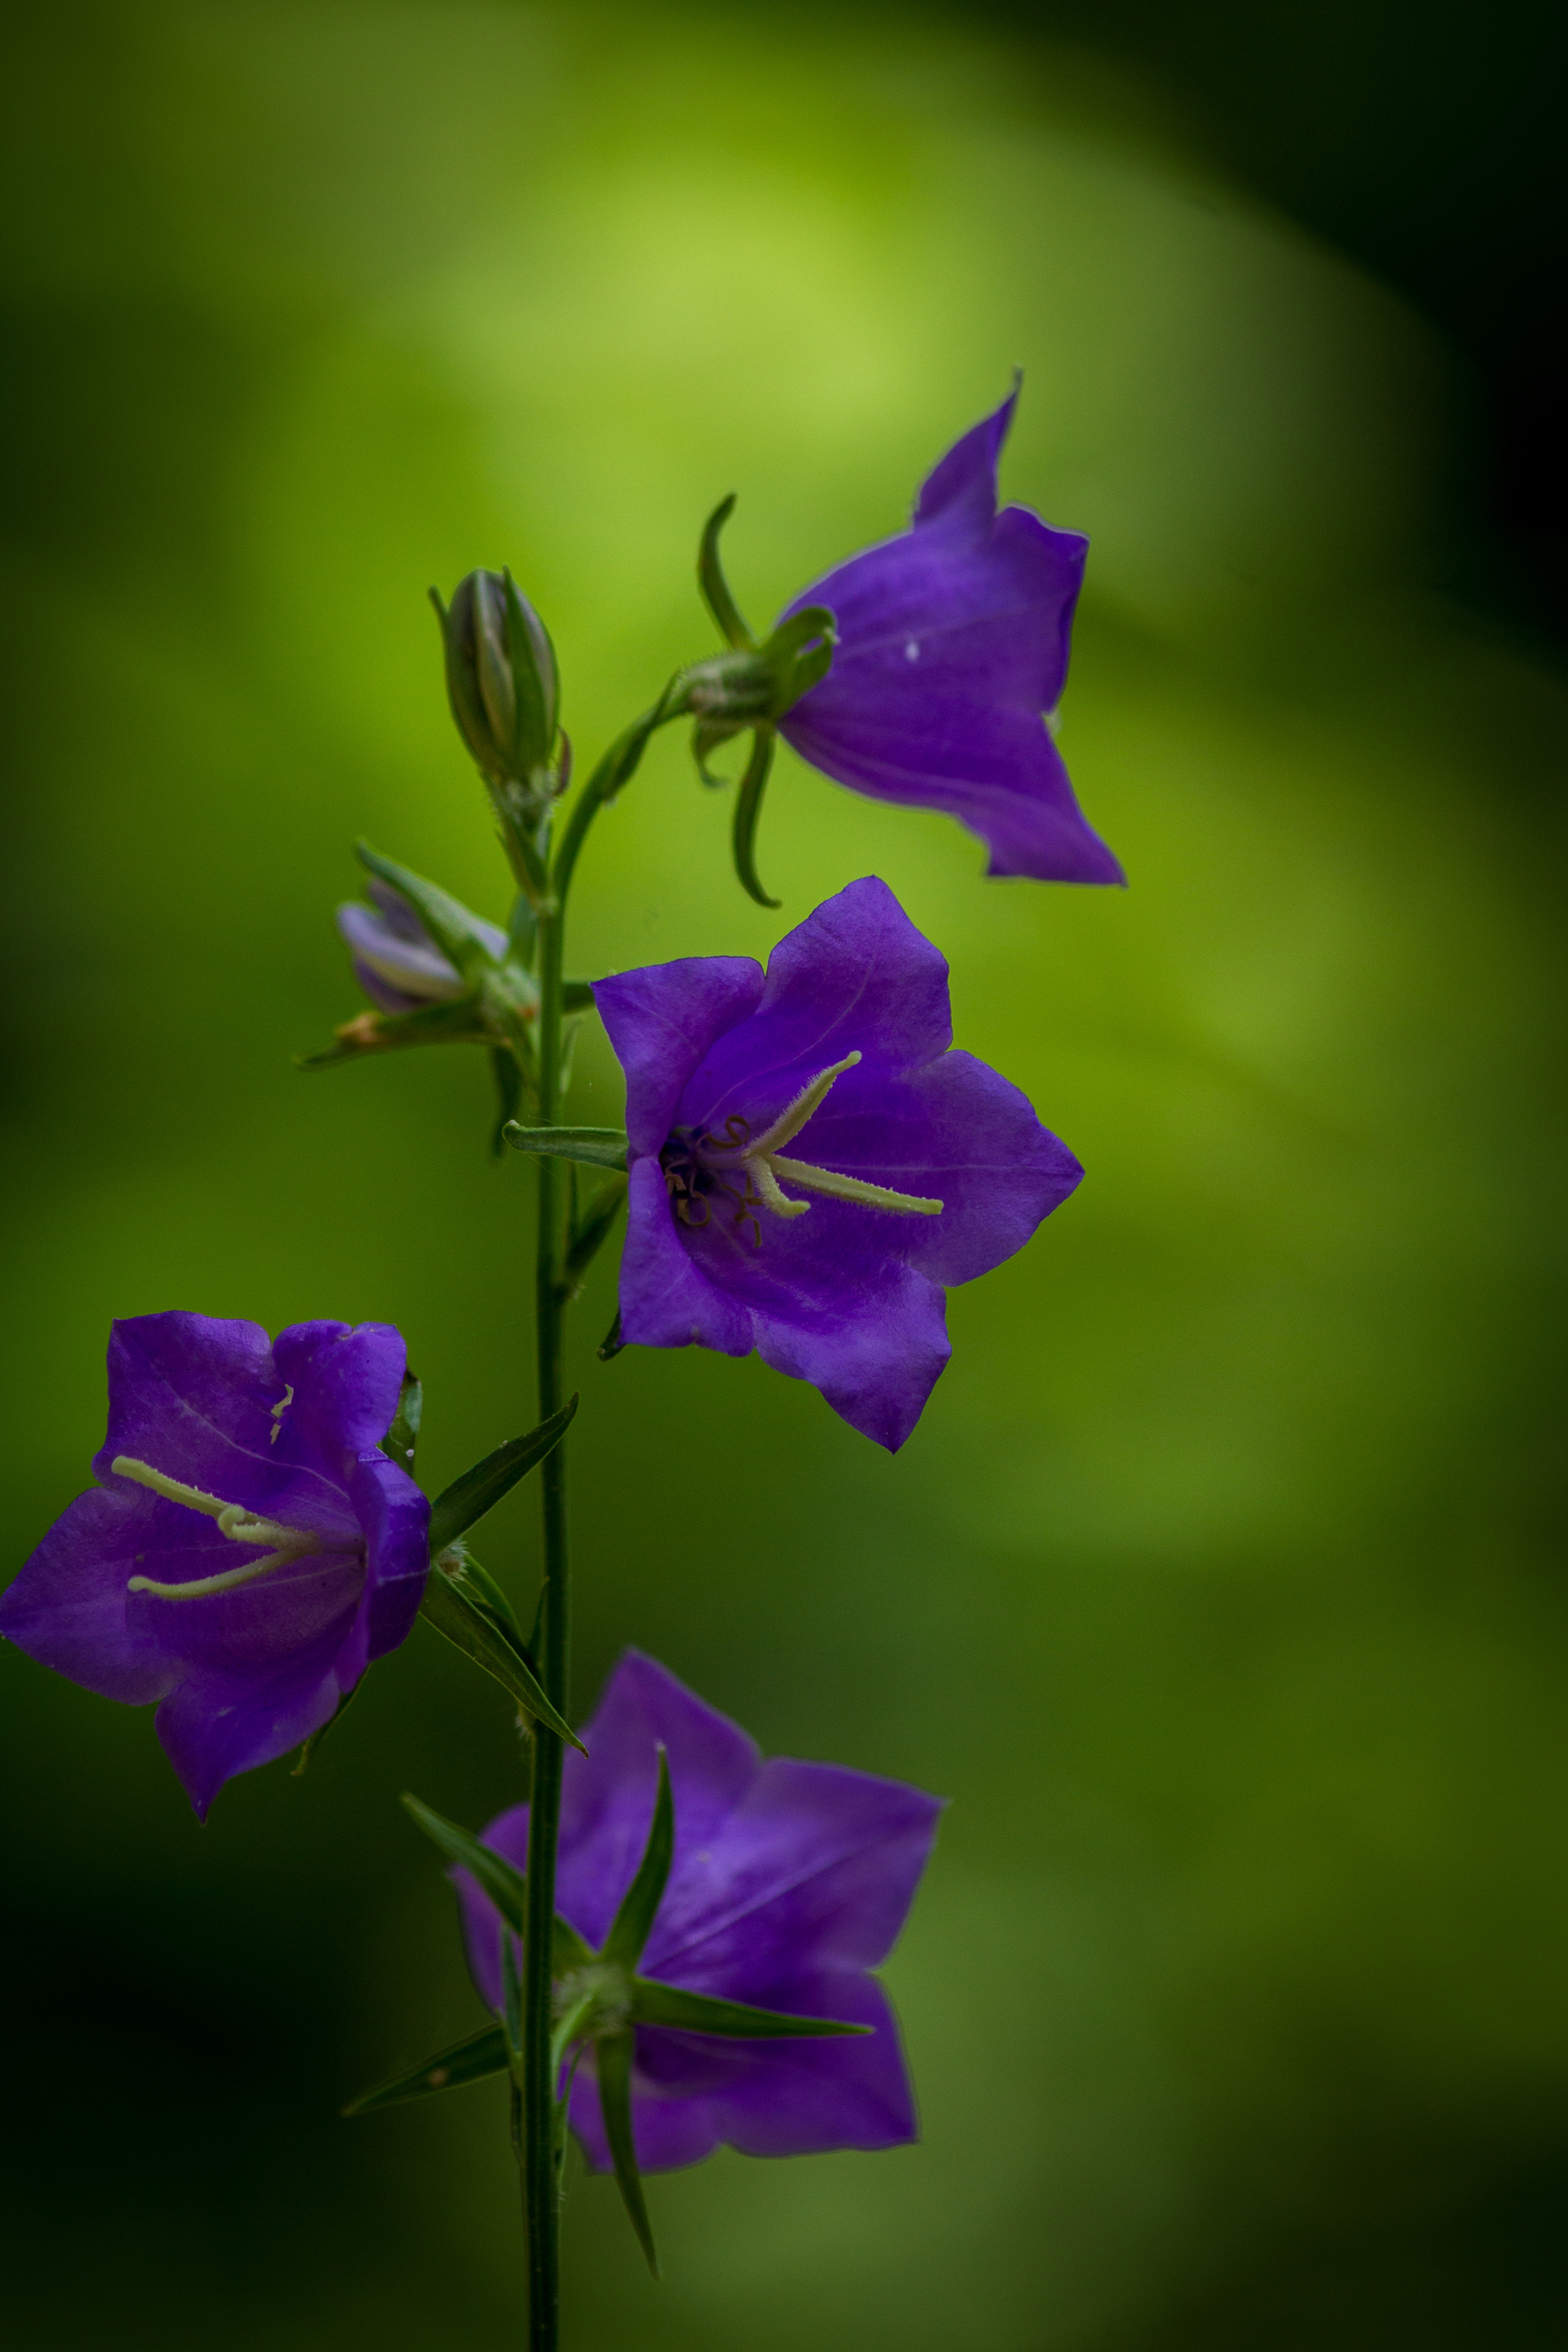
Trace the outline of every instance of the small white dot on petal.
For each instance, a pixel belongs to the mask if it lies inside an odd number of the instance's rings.
[[[906,644],[904,650],[906,660],[912,663],[918,661],[920,655],[920,645],[915,639],[910,639]]]

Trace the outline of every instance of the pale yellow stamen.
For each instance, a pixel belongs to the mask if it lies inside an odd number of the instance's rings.
[[[945,1207],[941,1200],[911,1195],[784,1156],[780,1148],[797,1135],[822,1103],[838,1076],[861,1062],[862,1055],[855,1050],[839,1062],[819,1074],[796,1096],[763,1136],[746,1147],[740,1161],[762,1206],[775,1215],[790,1219],[807,1213],[811,1203],[791,1200],[780,1188],[779,1179],[822,1194],[902,1214],[936,1215]]]
[[[184,1507],[214,1518],[226,1538],[243,1544],[274,1546],[264,1558],[208,1577],[174,1585],[137,1575],[129,1580],[127,1589],[170,1599],[192,1599],[235,1588],[272,1570],[313,1555],[358,1553],[363,1547],[359,1535],[326,1534],[295,1528],[252,1514],[245,1507],[230,1503],[168,1476],[135,1457],[119,1455],[110,1463],[111,1471]]]

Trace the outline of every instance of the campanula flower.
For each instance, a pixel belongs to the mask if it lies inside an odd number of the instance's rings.
[[[836,1766],[762,1756],[750,1738],[650,1658],[629,1652],[615,1669],[579,1753],[565,1758],[556,1889],[557,1912],[590,1948],[605,1944],[649,1839],[664,1749],[675,1822],[674,1858],[637,1969],[658,1985],[809,2020],[836,2021],[871,2031],[821,2038],[755,2039],[636,2023],[631,2105],[637,2166],[646,2172],[691,2165],[724,2143],[758,2157],[895,2146],[916,2137],[914,2106],[892,2009],[876,1976],[901,1928],[932,1843],[941,1801],[902,1783]],[[500,1915],[471,1876],[457,1871],[469,1958],[480,1996],[500,2014],[503,2004]],[[600,2049],[591,2042],[573,2084],[570,2121],[595,2169],[612,2168],[595,2073]],[[521,1869],[526,1865],[529,1807],[521,1804],[491,1822],[481,1840]]]
[[[324,1725],[369,1664],[404,1641],[420,1604],[428,1567],[428,1503],[412,1478],[379,1447],[397,1412],[406,1357],[401,1335],[384,1324],[301,1323],[269,1339],[258,1325],[172,1311],[114,1323],[110,1344],[108,1436],[92,1466],[100,1484],[69,1505],[0,1600],[0,1632],[36,1659],[102,1696],[133,1705],[158,1702],[157,1733],[200,1817],[227,1778],[278,1758]]]
[[[737,1357],[755,1349],[773,1369],[810,1381],[850,1424],[892,1451],[910,1434],[949,1355],[943,1289],[990,1271],[1020,1248],[1081,1178],[1082,1170],[1013,1084],[952,1044],[947,964],[879,878],[863,877],[826,902],[774,949],[766,975],[750,958],[690,958],[595,982],[595,1002],[626,1076],[629,1222],[619,1288],[624,1339],[652,1346],[702,1345]]]
[[[1084,820],[1050,730],[1067,677],[1070,628],[1089,542],[1079,534],[1052,528],[1026,507],[997,509],[996,467],[1017,394],[959,440],[925,480],[908,531],[857,554],[801,593],[781,617],[781,625],[805,608],[827,607],[837,636],[830,670],[780,721],[780,730],[802,758],[837,781],[874,798],[948,812],[987,843],[990,875],[1088,883],[1122,883],[1120,862]]]

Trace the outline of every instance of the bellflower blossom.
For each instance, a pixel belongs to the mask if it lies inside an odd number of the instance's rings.
[[[676,1823],[674,1861],[639,1968],[647,1976],[692,1993],[873,2029],[845,2038],[752,2041],[637,2024],[631,2092],[637,2163],[647,2172],[698,2163],[723,2142],[757,2157],[895,2146],[916,2137],[914,2105],[891,2006],[874,1975],[900,1931],[933,1841],[941,1801],[902,1783],[830,1765],[762,1756],[750,1738],[650,1658],[632,1651],[616,1667],[579,1753],[565,1758],[556,1895],[558,1913],[594,1948],[603,1943],[643,1854],[655,1806],[660,1747],[667,1757]],[[500,1916],[473,1878],[456,1871],[474,1980],[491,2009],[501,2011]],[[573,2087],[570,2121],[595,2169],[611,2168],[590,2047]],[[482,1840],[521,1870],[527,1864],[529,1806],[506,1811],[482,1832]]]
[[[750,958],[698,958],[634,971],[595,983],[595,1002],[626,1076],[629,1221],[619,1289],[624,1339],[653,1346],[702,1345],[737,1357],[755,1349],[773,1369],[810,1381],[850,1424],[892,1451],[910,1434],[949,1355],[943,1289],[990,1271],[1020,1248],[1083,1173],[1015,1085],[952,1045],[946,963],[878,877],[865,877],[824,904],[774,949],[766,975]]]
[[[837,781],[874,798],[948,812],[987,843],[990,876],[1108,884],[1125,881],[1118,859],[1085,822],[1049,730],[1067,677],[1070,628],[1089,542],[1079,534],[1055,529],[1019,505],[997,510],[996,467],[1017,392],[951,448],[921,486],[910,530],[856,555],[802,593],[781,616],[781,625],[805,607],[827,607],[837,626],[832,669],[780,721],[780,730],[802,758]]]
[[[284,1329],[273,1344],[257,1325],[174,1311],[115,1322],[109,1349],[110,1425],[92,1468],[100,1484],[70,1504],[0,1599],[0,1632],[34,1658],[102,1696],[133,1705],[158,1702],[156,1731],[200,1817],[228,1777],[274,1759],[322,1727],[369,1664],[404,1641],[420,1604],[428,1567],[428,1503],[412,1478],[379,1448],[397,1412],[406,1351],[390,1326],[312,1322]]]
[[[345,902],[337,908],[338,927],[353,955],[354,975],[361,988],[382,1011],[395,1014],[409,1013],[429,1003],[457,1002],[468,992],[468,984],[434,941],[402,893],[374,875],[365,885],[374,907],[357,901]],[[464,909],[468,921],[496,963],[503,962],[510,950],[507,935],[500,928]]]

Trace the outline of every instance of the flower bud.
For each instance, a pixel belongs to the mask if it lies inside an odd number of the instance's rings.
[[[557,732],[558,678],[552,646],[542,622],[518,591],[510,572],[472,572],[459,583],[447,608],[431,593],[442,625],[448,693],[454,719],[483,776],[495,786],[519,782],[537,790],[545,784]]]

